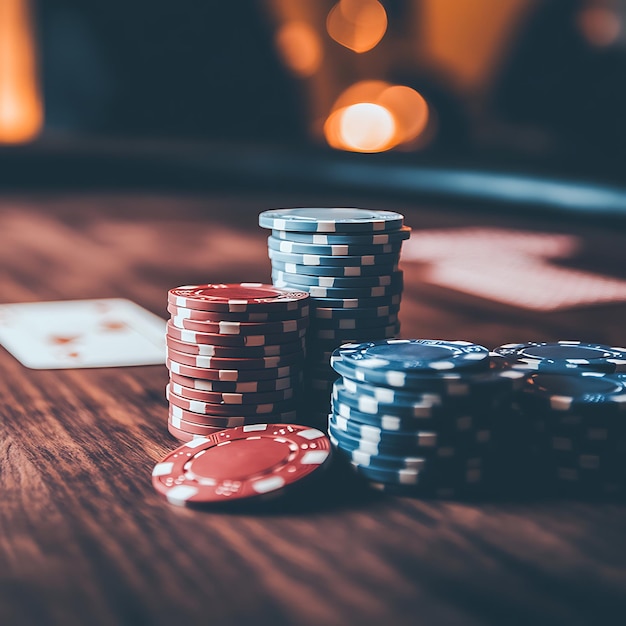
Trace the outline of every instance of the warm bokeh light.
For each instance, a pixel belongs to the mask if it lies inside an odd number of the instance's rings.
[[[337,133],[332,142],[339,144],[343,149],[360,152],[378,152],[386,150],[392,145],[396,127],[393,115],[386,108],[376,104],[368,103],[359,103],[344,108],[337,111],[332,126],[326,125],[324,131]]]
[[[423,136],[430,125],[431,116],[427,102],[416,90],[403,85],[392,85],[384,81],[372,81],[360,81],[350,86],[338,97],[324,126],[324,134],[329,145],[337,149],[364,152],[378,152],[388,150],[396,146],[410,143]]]
[[[33,20],[29,0],[0,0],[0,143],[20,143],[30,141],[37,137],[43,126],[43,107],[38,82]]]
[[[384,36],[387,28],[387,17],[385,9],[378,0],[340,0],[330,11],[327,18],[327,30],[330,37],[343,46],[357,53],[367,52],[376,46]]]
[[[582,10],[577,17],[577,24],[582,34],[589,43],[595,46],[601,47],[613,44],[619,37],[622,27],[620,17],[608,7],[600,6],[590,6]]]
[[[285,64],[298,76],[305,77],[313,75],[319,68],[323,55],[322,46],[317,32],[309,25],[302,21],[292,21],[283,25],[276,34],[276,45]]]
[[[389,87],[382,92],[376,102],[393,113],[397,127],[395,140],[396,144],[408,143],[414,140],[424,132],[429,120],[429,108],[425,99],[415,90],[406,86],[397,85]]]

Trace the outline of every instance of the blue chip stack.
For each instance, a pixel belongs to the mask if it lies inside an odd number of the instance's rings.
[[[488,349],[470,342],[418,339],[393,339],[342,346],[333,352],[331,366],[344,378],[334,383],[332,411],[329,417],[329,435],[338,452],[349,460],[356,472],[378,489],[431,497],[457,498],[480,492],[484,484],[484,470],[490,454],[493,430],[510,410],[515,393],[525,381],[525,373],[492,367]]]
[[[307,335],[307,351],[305,377],[305,394],[310,424],[320,428],[325,427],[330,406],[330,395],[336,374],[328,364],[333,350],[343,343],[390,338],[397,336],[399,329],[398,315],[403,285],[403,274],[398,268],[402,242],[410,237],[410,229],[403,225],[403,215],[394,212],[346,208],[295,208],[265,211],[259,215],[259,225],[273,230],[268,240],[269,254],[272,264],[272,282],[279,287],[307,291],[310,295],[310,325]]]
[[[492,359],[500,361],[504,366],[529,375],[518,400],[530,436],[534,457],[532,462],[544,486],[560,495],[588,496],[625,493],[626,485],[626,372],[626,349],[576,341],[533,342],[500,346],[493,351]]]

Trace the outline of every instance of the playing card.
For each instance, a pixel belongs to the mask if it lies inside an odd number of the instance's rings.
[[[165,360],[165,321],[134,303],[124,299],[83,300],[12,304],[0,305],[0,343],[25,366],[34,369],[88,368],[163,364]]]

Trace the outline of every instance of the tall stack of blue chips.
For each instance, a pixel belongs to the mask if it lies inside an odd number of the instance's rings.
[[[410,229],[403,225],[404,217],[396,212],[348,208],[295,208],[265,211],[259,215],[259,225],[273,231],[267,240],[272,267],[272,282],[279,287],[307,291],[310,295],[310,326],[307,333],[305,377],[305,418],[313,427],[326,428],[332,385],[337,376],[329,364],[332,351],[343,343],[396,337],[400,328],[398,317],[403,286],[403,274],[398,267],[402,242],[410,237]]]

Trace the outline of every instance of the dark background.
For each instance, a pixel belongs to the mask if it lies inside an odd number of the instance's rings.
[[[398,44],[416,37],[407,33],[406,23],[423,9],[423,1],[385,0],[389,28],[375,50],[358,56],[335,43],[321,27],[319,32],[329,65],[345,86],[362,79],[383,79],[413,87],[425,96],[438,121],[437,131],[426,146],[374,155],[346,154],[329,149],[310,112],[314,82],[293,75],[283,63],[274,44],[275,29],[290,9],[327,11],[334,2],[241,0],[235,3],[183,0],[178,2],[42,0],[32,3],[45,115],[44,131],[35,143],[37,159],[21,149],[0,152],[4,171],[0,183],[13,186],[26,179],[47,184],[133,183],[216,184],[228,179],[245,186],[255,179],[302,185],[302,173],[285,171],[280,157],[296,155],[314,158],[300,166],[316,174],[313,184],[372,185],[372,173],[365,169],[349,180],[336,173],[328,177],[323,164],[346,163],[371,166],[449,167],[456,171],[510,172],[621,184],[626,142],[626,51],[623,22],[626,8],[621,0],[554,0],[550,2],[529,2],[506,38],[506,45],[491,50],[498,66],[477,94],[471,87],[458,90],[446,70],[434,68]],[[265,175],[273,160],[266,150],[280,149],[273,180]],[[591,31],[580,24],[589,11],[601,14]],[[256,157],[247,159],[241,144],[263,148]],[[394,185],[386,184],[383,175],[379,186],[383,193],[394,193]],[[218,154],[230,146],[236,147],[231,160]],[[602,41],[606,15],[613,31]],[[80,175],[66,181],[68,169],[78,168]],[[430,191],[445,196],[452,185],[448,185]],[[50,166],[50,151],[64,159]],[[405,192],[424,190],[415,182]],[[188,150],[211,147],[201,154]],[[487,14],[489,5],[483,3],[480,10]]]

